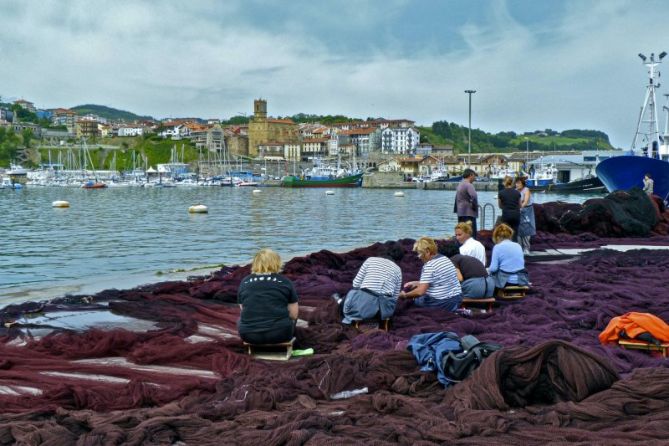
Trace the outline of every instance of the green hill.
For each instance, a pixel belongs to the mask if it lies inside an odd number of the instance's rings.
[[[512,152],[526,149],[539,151],[562,150],[612,150],[608,135],[601,131],[572,129],[559,132],[551,129],[540,130],[518,134],[512,131],[493,133],[489,133],[479,129],[471,129],[472,152],[476,153],[489,152]],[[462,153],[467,151],[468,127],[445,121],[434,122],[431,127],[418,127],[421,134],[421,142],[427,142],[435,145],[452,144],[456,152]]]
[[[90,104],[85,104],[69,108],[74,111],[79,115],[93,114],[110,120],[120,120],[129,121],[153,119],[151,116],[143,116],[137,115],[131,112],[100,105]]]

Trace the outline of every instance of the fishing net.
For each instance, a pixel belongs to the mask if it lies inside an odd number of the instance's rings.
[[[385,242],[341,254],[323,251],[289,261],[283,269],[300,294],[300,320],[296,348],[314,347],[316,355],[283,362],[261,361],[246,355],[234,325],[240,313],[235,303],[238,284],[248,272],[248,266],[224,268],[208,277],[184,282],[168,282],[126,290],[109,290],[93,296],[71,296],[46,302],[8,306],[0,311],[0,408],[0,444],[100,445],[105,444],[247,444],[288,445],[369,444],[544,444],[561,440],[587,444],[665,441],[669,417],[669,372],[666,360],[641,352],[600,345],[598,335],[612,317],[632,311],[652,313],[669,322],[665,288],[669,251],[638,250],[623,252],[600,250],[557,261],[527,263],[533,290],[524,301],[500,304],[493,312],[467,318],[440,310],[421,309],[400,301],[389,332],[374,330],[362,333],[340,324],[331,293],[346,293],[362,261],[387,249]],[[405,345],[415,333],[450,331],[506,346],[463,382],[445,390],[431,373],[421,373]],[[540,234],[532,246],[600,246],[611,241],[596,235]],[[400,263],[405,281],[418,279],[421,265],[416,255],[405,255]],[[100,313],[123,319],[119,326],[99,321]],[[333,399],[347,390],[362,394],[348,399]],[[72,315],[81,315],[82,326],[67,325]],[[406,253],[410,252],[413,240],[399,240]],[[669,238],[656,236],[648,240],[669,245]],[[638,243],[638,239],[615,239],[620,243]],[[484,242],[490,247],[489,233],[483,233]],[[98,321],[87,326],[87,318]]]

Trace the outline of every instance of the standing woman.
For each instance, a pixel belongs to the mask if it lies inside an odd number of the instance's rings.
[[[504,189],[499,192],[498,197],[498,204],[502,211],[501,220],[513,230],[513,241],[517,241],[517,234],[520,221],[521,195],[519,191],[514,188],[514,182],[512,178],[508,176],[506,176],[503,181]]]
[[[242,280],[238,292],[238,300],[241,310],[241,314],[238,327],[240,337],[246,342],[253,344],[270,344],[286,342],[293,338],[295,324],[298,317],[298,297],[292,282],[287,278],[279,273],[282,264],[280,256],[275,252],[269,249],[261,249],[255,256],[252,263],[251,273]]]
[[[522,248],[524,254],[529,254],[531,237],[536,234],[536,229],[535,216],[531,192],[527,186],[526,188],[526,179],[521,177],[516,179],[516,189],[520,192],[521,196],[520,224],[518,230],[518,240]]]

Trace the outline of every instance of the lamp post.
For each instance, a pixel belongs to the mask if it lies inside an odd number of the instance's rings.
[[[526,145],[526,168],[528,172],[528,176],[529,174],[529,138],[527,137],[525,137]]]
[[[465,90],[465,91],[469,96],[469,123],[468,144],[468,167],[470,167],[471,163],[471,112],[472,94],[476,93],[476,90]]]

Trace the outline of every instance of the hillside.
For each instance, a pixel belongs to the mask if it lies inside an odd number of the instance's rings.
[[[540,130],[518,134],[512,131],[493,133],[489,133],[479,129],[471,129],[472,153],[491,152],[509,152],[528,149],[534,151],[565,150],[612,150],[608,135],[601,131],[572,129],[559,132],[551,129]],[[434,122],[431,127],[419,127],[422,142],[438,145],[450,144],[454,146],[455,151],[461,153],[467,151],[468,127],[445,121]]]
[[[93,114],[110,120],[118,120],[131,121],[149,119],[154,119],[150,116],[143,116],[137,115],[131,112],[100,105],[90,104],[85,104],[69,108],[74,111],[79,115]]]

